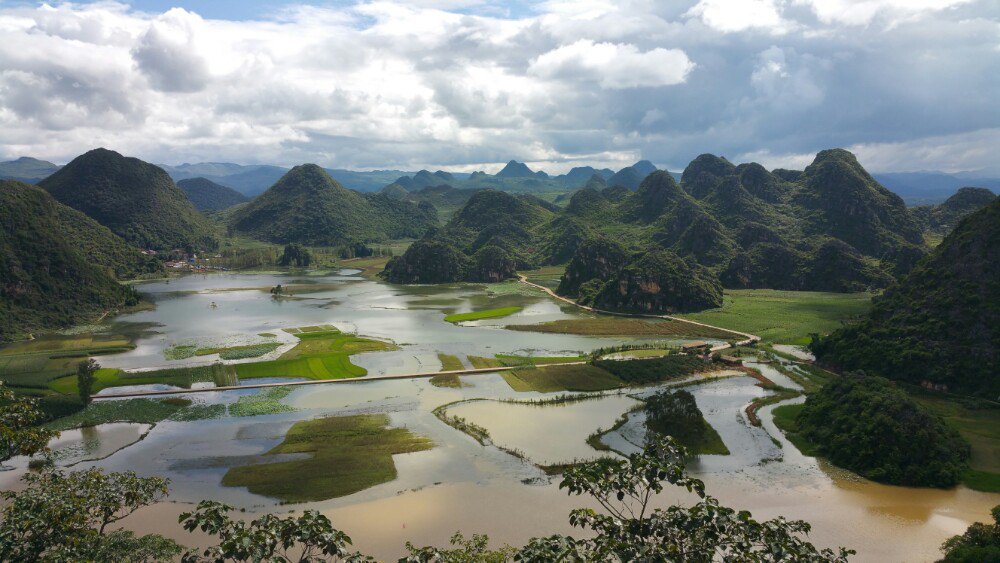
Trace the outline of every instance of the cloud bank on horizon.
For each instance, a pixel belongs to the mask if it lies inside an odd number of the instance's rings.
[[[197,1],[163,11],[156,3],[0,4],[0,157],[28,155],[63,162],[92,147],[103,146],[156,162],[224,161],[289,165],[310,161],[338,168],[436,168],[495,171],[511,157],[557,173],[576,165],[621,167],[643,158],[676,170],[704,151],[738,162],[755,160],[769,167],[802,167],[822,148],[846,147],[857,152],[865,165],[875,171],[984,169],[1000,174],[1000,4],[992,0],[553,0],[515,5],[487,0],[414,0],[347,3],[332,5],[285,4],[269,14],[202,17]]]

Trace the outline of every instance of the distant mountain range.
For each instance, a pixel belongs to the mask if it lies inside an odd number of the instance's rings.
[[[430,172],[425,170],[414,172],[395,170],[355,171],[340,169],[325,169],[327,173],[345,187],[362,192],[375,192],[395,183],[410,191],[445,184],[457,188],[492,188],[506,191],[535,193],[572,190],[582,187],[595,174],[601,176],[609,186],[621,185],[635,191],[642,179],[657,168],[646,159],[616,172],[609,169],[596,169],[590,166],[576,167],[565,174],[555,176],[532,170],[523,163],[512,160],[496,176],[480,172],[469,173]],[[901,197],[910,206],[941,203],[960,188],[969,186],[986,188],[1000,194],[1000,179],[970,172],[948,173],[928,171],[873,174],[874,179]],[[176,181],[200,177],[233,189],[249,197],[256,197],[276,182],[290,169],[271,165],[243,165],[231,163],[206,162],[173,166],[159,165]],[[0,162],[0,179],[13,179],[30,183],[36,183],[59,169],[59,165],[28,157],[22,157],[12,161]],[[672,173],[677,181],[681,175]]]
[[[618,311],[663,312],[695,310],[721,302],[720,287],[850,292],[884,288],[911,269],[929,250],[923,239],[924,227],[934,216],[950,223],[988,203],[981,189],[961,196],[948,205],[915,216],[900,197],[879,184],[847,150],[837,149],[821,151],[804,171],[769,171],[755,163],[736,165],[721,157],[705,153],[686,166],[679,183],[666,171],[654,171],[643,178],[635,192],[597,173],[560,208],[529,194],[513,194],[490,189],[407,193],[398,195],[468,200],[444,227],[435,230],[387,265],[384,276],[395,283],[429,283],[445,281],[494,281],[512,276],[515,271],[546,265],[569,264],[559,292],[585,303]],[[632,177],[644,171],[641,163],[618,176]],[[525,168],[508,166],[517,177],[524,178]]]
[[[213,211],[225,209],[251,200],[250,198],[231,188],[223,186],[201,177],[176,181],[176,185],[180,188],[199,211]]]

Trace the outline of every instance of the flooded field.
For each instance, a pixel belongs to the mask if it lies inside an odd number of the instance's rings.
[[[209,497],[255,512],[321,509],[355,540],[355,547],[387,561],[400,557],[405,542],[444,545],[453,532],[488,533],[496,541],[520,544],[532,537],[570,531],[567,512],[588,503],[558,490],[559,477],[550,477],[537,466],[616,454],[596,451],[586,439],[599,428],[608,429],[655,387],[590,400],[540,406],[502,401],[543,399],[560,393],[514,392],[498,373],[461,376],[463,387],[435,387],[426,378],[297,387],[279,401],[291,410],[255,416],[234,416],[224,408],[220,417],[188,421],[167,419],[153,425],[115,424],[65,432],[54,445],[57,465],[92,466],[169,477],[172,501],[140,511],[125,523],[136,531],[163,533],[191,546],[205,539],[179,530],[176,517],[194,502]],[[215,362],[214,358],[198,357],[168,361],[163,352],[174,345],[244,343],[269,333],[284,342],[283,328],[330,324],[342,330],[396,343],[398,350],[354,355],[351,360],[372,375],[439,371],[439,353],[455,355],[469,366],[469,356],[492,357],[497,354],[570,357],[624,339],[504,330],[502,326],[587,317],[576,308],[528,290],[491,294],[482,286],[400,287],[369,281],[347,270],[331,276],[231,275],[193,276],[138,286],[157,303],[157,309],[115,319],[114,323],[147,327],[132,351],[99,358],[104,367],[141,369]],[[858,550],[857,561],[929,561],[937,558],[940,543],[972,522],[985,519],[1000,496],[958,488],[946,491],[882,486],[858,478],[800,454],[771,423],[770,406],[760,410],[762,428],[748,424],[743,409],[752,399],[769,394],[750,377],[731,374],[687,387],[732,454],[694,458],[688,467],[724,505],[750,510],[759,519],[781,515],[813,524],[812,541],[822,546],[844,546]],[[393,456],[398,478],[341,498],[284,507],[271,498],[220,484],[229,468],[280,460],[265,456],[295,423],[331,415],[386,414],[391,427],[403,427],[434,442],[432,449]],[[642,413],[632,413],[620,428],[602,437],[602,442],[619,452],[635,451],[644,434]],[[521,452],[523,459],[478,441],[443,422],[433,411],[446,404],[448,412],[488,430],[493,444]],[[510,317],[459,325],[442,321],[446,314],[506,306],[523,307]],[[190,395],[199,404],[228,406],[262,391],[250,389]],[[276,284],[317,287],[293,298],[273,299],[266,289]],[[11,487],[26,469],[26,460],[14,460],[17,470],[0,473],[0,486]],[[795,388],[796,383],[769,366],[754,365],[779,385]],[[669,489],[656,502],[661,505],[693,499]]]

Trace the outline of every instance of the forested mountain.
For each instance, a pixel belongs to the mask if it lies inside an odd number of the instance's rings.
[[[430,234],[425,241],[414,243],[403,256],[393,258],[386,267],[383,277],[395,283],[434,283],[458,281],[496,281],[513,276],[515,269],[527,267],[531,264],[532,243],[535,239],[535,229],[552,218],[555,214],[534,199],[493,190],[483,190],[475,192],[462,209],[442,228]],[[436,252],[439,256],[430,258]]]
[[[161,249],[182,248],[188,245],[201,248],[213,248],[216,243],[212,234],[212,228],[207,219],[198,212],[184,194],[161,168],[134,158],[128,158],[108,149],[95,149],[78,157],[39,184],[59,201],[84,213],[134,245],[144,248]]]
[[[250,200],[250,198],[231,188],[223,186],[201,177],[177,181],[177,185],[199,211],[208,211],[225,209]]]
[[[917,384],[925,382],[946,386],[953,392],[976,394],[995,399],[1000,395],[1000,301],[997,297],[1000,293],[1000,199],[994,198],[992,203],[962,220],[937,248],[905,277],[874,300],[869,318],[862,323],[839,330],[814,344],[813,348],[820,361],[848,370],[859,370]]]
[[[161,269],[160,265],[129,246],[117,236],[85,215],[59,203],[41,188],[14,181],[0,181],[0,341],[34,330],[67,326],[108,310],[138,302],[135,291],[118,283],[114,277],[126,278]]]
[[[12,161],[0,162],[0,179],[5,179],[16,180],[28,183],[36,183],[52,174],[60,168],[58,165],[50,162],[29,157],[21,157]]]
[[[621,185],[604,188],[602,176],[596,175],[560,209],[494,190],[472,198],[450,223],[429,237],[470,258],[487,245],[495,246],[513,267],[496,268],[497,273],[549,264],[569,263],[568,281],[561,293],[624,310],[679,310],[714,303],[719,283],[732,288],[768,288],[798,290],[852,291],[886,287],[926,253],[920,227],[900,199],[875,182],[848,151],[822,151],[805,171],[773,174],[755,163],[736,165],[714,155],[701,155],[684,170],[680,184],[667,171],[656,171],[645,177],[634,192]],[[675,290],[701,296],[676,303],[640,301],[629,288],[641,285],[665,287],[683,276],[694,286]],[[424,279],[416,256],[402,256],[387,271],[387,279],[399,282]],[[615,302],[595,281],[581,289],[583,282],[596,279],[610,288],[614,283],[627,297]],[[621,247],[619,259],[593,253],[594,248],[606,248],[605,239]],[[631,265],[645,273],[640,280]]]
[[[363,194],[344,188],[324,170],[315,164],[306,164],[294,167],[263,194],[233,213],[230,225],[232,230],[263,240],[279,243],[295,242],[308,245],[336,245],[382,241],[393,238],[419,237],[436,224],[436,213],[433,206],[425,204],[418,205],[383,194]]]
[[[950,232],[958,223],[962,219],[972,213],[990,204],[997,196],[991,191],[985,188],[963,187],[941,204],[917,207],[910,209],[924,229],[935,234],[944,235]]]

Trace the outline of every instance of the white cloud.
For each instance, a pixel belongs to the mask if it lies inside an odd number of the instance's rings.
[[[701,0],[686,12],[686,16],[699,18],[705,25],[726,33],[742,31],[753,28],[763,28],[776,33],[783,33],[789,30],[790,23],[782,18],[779,8],[774,0]]]
[[[513,158],[541,164],[553,174],[590,161],[617,168],[643,157],[680,167],[699,153],[781,155],[805,155],[830,146],[859,146],[885,166],[978,168],[993,164],[998,138],[971,131],[1000,129],[1000,64],[996,49],[997,13],[988,0],[958,5],[962,0],[804,0],[688,1],[686,6],[654,0],[550,0],[510,18],[498,0],[365,1],[341,7],[297,6],[256,21],[207,19],[183,9],[151,14],[110,2],[30,6],[0,4],[0,159],[28,155],[63,162],[99,144],[155,162],[227,161],[291,165],[312,160],[335,168],[486,168]]]
[[[642,87],[668,86],[683,83],[695,65],[682,50],[658,47],[642,53],[634,44],[597,43],[587,40],[580,40],[571,44],[561,46],[539,56],[530,63],[529,72],[535,76],[568,80],[582,79],[597,82],[604,88],[615,89]]]
[[[201,18],[180,8],[173,8],[152,22],[131,52],[139,68],[150,80],[155,89],[164,92],[197,92],[207,85],[209,77],[207,65],[195,41],[196,32],[202,23]]]
[[[849,25],[867,25],[880,16],[887,18],[887,23],[894,25],[901,19],[921,14],[945,10],[963,4],[969,3],[974,0],[794,0],[795,4],[808,5],[822,22]]]

